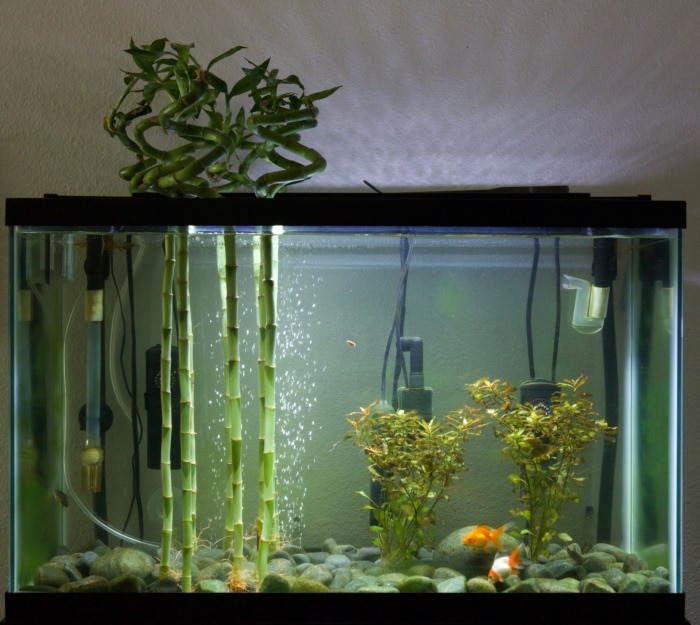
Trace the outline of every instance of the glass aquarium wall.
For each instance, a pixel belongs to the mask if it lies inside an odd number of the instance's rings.
[[[591,198],[586,195],[293,195],[265,201],[246,198],[210,201],[151,198],[53,198],[8,201],[7,218],[11,230],[12,388],[12,546],[10,591],[106,589],[267,592],[300,590],[411,592],[423,584],[442,592],[512,592],[519,584],[575,592],[681,592],[680,479],[680,249],[685,205],[639,198]]]

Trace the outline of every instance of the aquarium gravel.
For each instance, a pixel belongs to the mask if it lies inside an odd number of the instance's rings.
[[[236,589],[249,592],[465,593],[519,593],[524,592],[563,593],[667,593],[671,591],[667,568],[660,566],[653,568],[637,555],[605,543],[596,544],[584,553],[577,543],[548,545],[549,556],[529,564],[517,575],[511,575],[501,583],[490,582],[485,574],[468,576],[461,571],[474,564],[474,554],[464,547],[462,559],[452,557],[449,536],[434,550],[421,549],[415,559],[392,569],[381,564],[376,547],[356,547],[327,539],[320,550],[307,550],[291,544],[269,555],[268,575],[258,585],[254,581],[254,558],[248,560],[243,571],[248,573],[248,584]],[[97,542],[84,551],[76,552],[67,548],[35,571],[34,584],[21,590],[57,592],[177,592],[181,590],[175,578],[158,579],[158,559],[140,550],[128,547],[111,548]],[[200,550],[194,557],[193,580],[195,592],[232,592],[231,575],[231,552],[213,548]],[[173,563],[177,566],[178,554],[174,552]]]

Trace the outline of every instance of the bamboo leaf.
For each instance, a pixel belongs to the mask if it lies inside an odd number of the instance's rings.
[[[305,100],[311,102],[323,99],[328,97],[334,93],[339,89],[340,89],[342,85],[340,85],[333,88],[313,93],[305,96]]]
[[[189,64],[191,56],[190,52],[194,45],[195,44],[182,44],[172,43],[171,46],[173,50],[177,53],[178,60],[183,66],[187,66]]]
[[[217,56],[212,59],[207,66],[207,71],[214,65],[220,61],[233,55],[239,51],[246,48],[244,46],[236,46],[229,49]]]

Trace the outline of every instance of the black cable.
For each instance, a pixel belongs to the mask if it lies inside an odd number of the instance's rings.
[[[560,286],[561,282],[560,251],[560,240],[557,236],[554,241],[555,277],[555,284],[556,312],[552,359],[552,366],[551,379],[554,383],[556,380],[556,371],[560,330],[561,324],[561,290]]]
[[[526,312],[526,329],[528,356],[530,375],[531,380],[536,378],[535,371],[532,326],[532,309],[537,272],[539,260],[540,248],[539,238],[534,238],[534,250],[531,270]]]
[[[389,356],[392,344],[396,344],[397,350],[393,389],[392,395],[396,395],[398,379],[402,370],[407,381],[406,369],[402,351],[400,347],[400,338],[403,332],[408,271],[412,254],[412,242],[406,237],[402,237],[400,243],[401,273],[397,287],[394,316],[384,354],[381,379],[381,399],[386,401],[386,381]],[[397,403],[394,396],[392,400],[394,407]]]
[[[401,338],[404,334],[404,330],[406,311],[406,302],[408,274],[412,252],[412,243],[407,237],[402,237],[400,245],[402,271],[399,283],[395,313],[395,330],[394,334],[395,346],[395,364],[392,391],[392,405],[398,406],[398,396],[399,380],[403,372],[404,386],[408,386],[408,373],[405,361],[404,353],[401,347]]]
[[[128,285],[130,321],[131,357],[131,376],[132,382],[131,389],[132,431],[133,453],[132,459],[133,479],[133,495],[137,508],[139,537],[143,538],[144,526],[143,507],[140,489],[140,444],[142,439],[143,429],[137,401],[138,396],[137,387],[138,382],[137,363],[136,319],[135,310],[133,263],[132,248],[132,235],[128,234],[126,238],[127,281]]]
[[[124,308],[119,289],[115,288],[117,294],[123,329],[120,347],[120,366],[125,387],[131,401],[132,447],[132,495],[129,507],[122,529],[124,532],[129,522],[135,506],[137,511],[137,519],[139,534],[139,538],[143,538],[144,530],[143,506],[140,488],[140,446],[143,435],[143,425],[138,407],[137,378],[137,350],[135,320],[136,322],[135,308],[132,248],[132,236],[127,234],[126,245],[127,279],[129,306],[131,354],[130,361],[131,381],[128,380],[124,357],[126,342],[126,320],[124,314]],[[112,276],[116,288],[116,278],[112,271]]]

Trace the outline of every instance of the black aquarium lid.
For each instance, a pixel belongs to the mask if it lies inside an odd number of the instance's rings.
[[[200,226],[260,226],[363,227],[401,230],[412,227],[446,229],[454,228],[493,229],[609,229],[684,228],[686,224],[686,205],[684,201],[656,201],[647,196],[625,197],[592,197],[587,194],[561,193],[464,192],[369,193],[288,193],[266,200],[247,194],[237,194],[218,199],[175,199],[157,195],[118,197],[101,197],[48,195],[42,198],[7,198],[6,203],[6,226],[68,227],[109,227],[119,229],[131,227]]]

